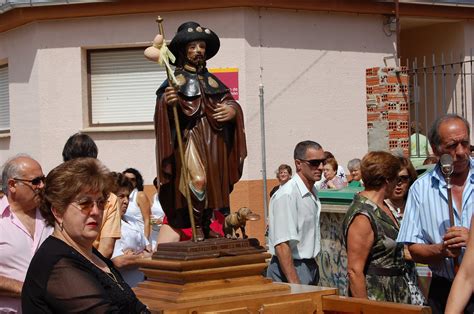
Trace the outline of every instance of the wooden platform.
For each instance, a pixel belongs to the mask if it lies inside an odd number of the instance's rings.
[[[141,268],[148,280],[139,284],[135,291],[141,300],[174,303],[182,303],[226,298],[232,296],[240,296],[289,290],[288,286],[275,284],[269,279],[263,277],[262,273],[267,265],[266,260],[270,255],[266,253],[244,255],[181,261],[177,260],[155,259],[143,262]]]
[[[337,289],[304,285],[276,283],[262,276],[270,254],[262,252],[257,242],[242,240],[227,240],[220,239],[202,243],[169,244],[151,260],[143,260],[141,269],[148,279],[140,284],[134,290],[138,298],[154,313],[230,313],[234,314],[247,313],[272,313],[297,314],[316,313],[320,314],[361,313],[382,313],[386,314],[411,313],[430,313],[429,308],[397,304],[388,302],[378,302],[337,296]]]
[[[281,283],[273,283],[272,285],[281,287],[280,291],[261,291],[242,295],[242,289],[234,287],[224,288],[233,290],[235,294],[222,298],[217,299],[209,298],[191,302],[173,303],[150,299],[139,293],[136,288],[135,291],[140,300],[148,306],[152,313],[192,313],[196,314],[205,313],[281,313],[290,314],[322,313],[322,297],[328,295],[335,295],[338,289],[301,285],[293,285]]]

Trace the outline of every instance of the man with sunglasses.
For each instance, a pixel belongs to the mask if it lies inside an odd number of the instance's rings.
[[[44,175],[38,162],[26,155],[17,155],[6,162],[3,167],[2,176],[2,188],[6,195],[9,204],[0,210],[0,312],[16,313],[21,311],[21,292],[26,273],[31,260],[36,251],[44,240],[52,233],[52,228],[46,226],[38,208],[40,200],[40,192],[44,186]]]
[[[320,250],[320,215],[321,205],[317,195],[317,191],[314,185],[321,177],[325,160],[323,148],[317,143],[312,141],[303,141],[296,145],[294,152],[296,175],[276,192],[270,200],[269,221],[269,248],[273,256],[267,271],[267,276],[274,281],[302,284],[317,285],[319,281],[319,275],[318,266],[315,259]]]

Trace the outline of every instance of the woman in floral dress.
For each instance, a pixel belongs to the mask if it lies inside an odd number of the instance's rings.
[[[387,301],[410,304],[412,302],[407,273],[406,263],[403,257],[403,244],[396,242],[399,229],[398,222],[384,200],[392,195],[398,181],[398,173],[401,167],[399,159],[387,152],[370,152],[363,158],[361,166],[362,174],[365,190],[355,195],[354,199],[347,212],[343,222],[343,230],[345,245],[347,249],[348,261],[349,294],[354,297],[365,298],[381,301]]]

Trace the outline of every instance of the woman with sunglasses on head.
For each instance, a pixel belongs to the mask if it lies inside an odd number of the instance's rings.
[[[95,158],[79,158],[64,163],[53,169],[47,176],[40,209],[41,213],[48,224],[54,226],[53,234],[41,246],[31,261],[22,290],[22,308],[25,313],[69,313],[76,312],[99,313],[149,313],[145,305],[140,302],[110,261],[102,256],[93,246],[101,224],[105,203],[112,186],[112,179],[109,171]]]
[[[403,255],[403,245],[396,242],[399,229],[398,221],[384,201],[384,200],[392,195],[398,181],[398,174],[401,168],[400,162],[398,158],[386,152],[369,152],[363,159],[361,164],[362,178],[365,185],[365,190],[356,195],[345,216],[343,224],[344,243],[347,249],[348,263],[347,267],[349,282],[349,290],[350,296],[380,301],[386,301],[411,304],[412,302]]]
[[[151,229],[151,222],[150,218],[151,214],[151,204],[147,196],[144,191],[144,181],[142,176],[140,172],[133,168],[128,168],[122,172],[132,183],[134,188],[132,192],[129,197],[129,204],[126,212],[128,216],[135,218],[142,227],[144,235],[148,239],[150,239]]]
[[[403,216],[409,189],[417,178],[417,172],[409,159],[405,157],[398,157],[401,164],[401,169],[398,174],[397,184],[391,196],[384,201],[398,221],[398,225],[400,226]],[[425,303],[425,299],[418,285],[418,279],[416,271],[416,264],[413,262],[407,247],[405,244],[403,253],[405,258],[408,277],[408,282],[411,294],[412,300],[411,304],[422,305]]]

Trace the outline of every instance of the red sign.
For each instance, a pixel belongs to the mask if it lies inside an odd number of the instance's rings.
[[[214,69],[209,69],[209,71],[222,81],[229,89],[231,93],[235,100],[239,100],[238,76],[238,69],[236,68],[212,68]]]

